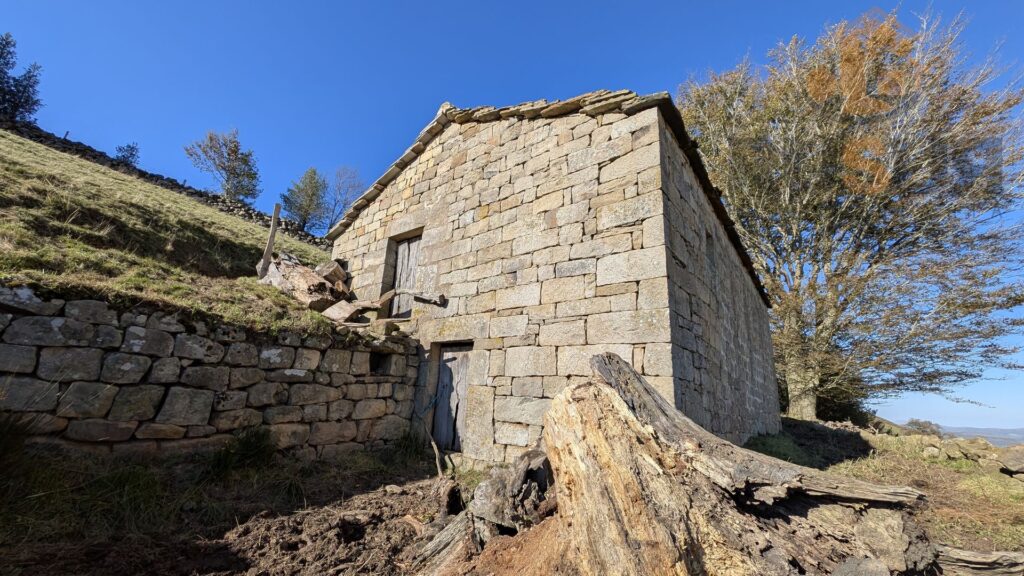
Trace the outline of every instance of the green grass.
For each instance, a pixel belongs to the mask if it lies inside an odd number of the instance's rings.
[[[841,476],[852,477],[876,483],[911,486],[926,494],[926,505],[915,512],[916,518],[933,540],[956,547],[978,551],[1009,550],[1024,551],[1024,484],[989,467],[967,459],[930,458],[923,453],[923,445],[910,436],[862,434],[867,450],[863,452],[848,438],[849,433],[834,432],[835,439],[805,423],[785,421],[783,432],[778,435],[752,438],[745,447],[791,462],[816,467]]]
[[[271,287],[257,284],[254,268],[262,253],[268,230],[181,195],[0,130],[0,283],[7,285],[24,283],[63,298],[98,297],[124,307],[145,303],[260,330],[296,329],[321,333],[330,329],[327,321]],[[316,264],[330,257],[326,252],[283,235],[278,235],[277,249],[293,254],[306,264]]]

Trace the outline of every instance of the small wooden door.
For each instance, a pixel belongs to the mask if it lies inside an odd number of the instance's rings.
[[[394,289],[415,289],[416,275],[420,237],[413,237],[396,243],[394,283]],[[407,318],[411,316],[413,298],[412,294],[402,294],[394,297],[391,301],[390,318]]]
[[[460,451],[465,419],[465,402],[468,386],[468,368],[471,345],[443,345],[439,353],[437,388],[433,424],[433,436],[440,449],[455,451]]]

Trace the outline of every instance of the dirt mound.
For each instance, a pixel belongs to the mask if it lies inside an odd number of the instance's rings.
[[[436,503],[428,497],[433,481],[425,480],[401,486],[389,486],[350,498],[342,503],[305,510],[286,516],[272,517],[268,514],[255,517],[227,533],[220,543],[249,566],[246,574],[355,574],[394,575],[406,573],[399,563],[399,555],[417,536],[416,522],[405,518],[411,516],[418,521],[427,520],[437,509]]]

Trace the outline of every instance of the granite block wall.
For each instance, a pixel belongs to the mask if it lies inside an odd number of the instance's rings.
[[[382,447],[409,431],[419,359],[416,342],[399,336],[377,337],[353,331],[331,336],[304,336],[296,333],[260,334],[229,326],[212,326],[200,321],[187,321],[160,312],[116,311],[100,300],[42,300],[25,287],[0,289],[0,412],[29,426],[37,443],[49,443],[98,451],[129,454],[176,454],[220,446],[237,429],[266,426],[278,448],[309,458],[331,458],[353,450]]]
[[[670,249],[671,236],[685,233],[671,223],[677,191],[662,163],[679,162],[683,155],[666,155],[662,149],[675,141],[665,139],[660,109],[650,106],[625,113],[602,102],[611,93],[582,104],[521,105],[510,109],[444,109],[407,153],[337,227],[333,256],[346,261],[357,298],[373,299],[386,289],[394,241],[420,235],[416,290],[447,295],[447,306],[414,301],[411,319],[399,322],[422,346],[416,411],[430,422],[440,344],[471,343],[462,453],[469,460],[510,461],[541,438],[543,418],[552,398],[568,384],[590,378],[589,359],[595,354],[612,351],[632,363],[660,392],[712,430],[738,438],[763,427],[758,420],[748,430],[741,419],[751,413],[745,407],[734,413],[729,401],[740,400],[774,415],[757,415],[766,422],[779,416],[766,395],[759,405],[763,386],[772,388],[770,342],[759,340],[767,331],[766,312],[732,245],[721,244],[713,262],[723,271],[723,282],[736,283],[741,303],[720,306],[711,302],[692,315],[687,290],[701,290],[680,276],[677,257],[696,258]],[[684,319],[709,327],[699,340],[717,348],[690,361],[718,363],[687,370]],[[694,401],[685,389],[697,381],[710,390],[723,377],[727,387],[738,387],[751,375],[749,399],[734,391],[715,391],[715,402]],[[707,204],[699,209],[700,229],[722,227]],[[723,326],[735,322],[764,322],[762,327]],[[704,253],[686,266],[706,265]],[[737,345],[754,349],[752,353],[730,347]],[[756,341],[740,343],[748,335]]]
[[[672,130],[661,121],[662,184],[665,202],[665,224],[668,250],[669,306],[671,314],[672,341],[657,353],[672,365],[676,406],[706,429],[735,442],[742,442],[752,435],[776,433],[780,428],[779,404],[767,308],[718,222]]]

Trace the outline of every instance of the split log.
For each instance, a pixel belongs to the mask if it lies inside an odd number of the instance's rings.
[[[940,545],[938,546],[939,562],[943,570],[943,574],[959,576],[1024,576],[1024,553],[1018,552],[991,552],[985,553],[962,550]]]
[[[580,571],[586,574],[715,574],[748,575],[831,574],[881,574],[922,572],[935,563],[935,551],[905,510],[922,499],[922,493],[906,487],[879,486],[798,466],[740,448],[707,432],[677,410],[617,355],[603,354],[591,360],[598,381],[570,387],[551,404],[543,436],[556,478],[560,517],[572,521],[568,532]]]
[[[612,354],[603,354],[591,361],[596,375],[590,382],[572,385],[555,398],[545,418],[544,444],[556,482],[557,515],[544,523],[557,522],[558,542],[530,540],[528,530],[514,538],[522,541],[522,574],[647,575],[651,574],[757,576],[809,574],[865,575],[924,574],[936,569],[936,551],[910,517],[909,510],[923,500],[922,494],[910,488],[875,485],[798,466],[740,448],[705,431],[671,405],[623,360]],[[443,557],[428,557],[419,574],[449,574],[442,546],[430,549]],[[549,557],[557,546],[560,569],[529,568],[528,558]],[[486,563],[486,550],[471,570],[460,564],[458,574],[502,573]]]

